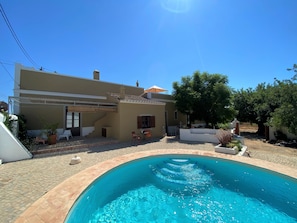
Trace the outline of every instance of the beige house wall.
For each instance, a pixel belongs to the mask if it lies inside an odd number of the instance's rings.
[[[168,102],[170,103],[166,103],[167,120],[168,126],[179,126],[181,123],[182,125],[186,124],[186,115],[183,114],[178,111],[177,110],[174,103],[172,102]],[[175,117],[175,112],[177,112],[177,120]]]
[[[102,137],[102,130],[104,127],[107,131],[107,137],[110,138],[119,139],[119,134],[120,136],[119,129],[119,124],[120,116],[118,112],[108,112],[110,113],[106,113],[106,115],[102,118],[96,121],[95,124],[95,137]]]
[[[140,135],[142,130],[137,128],[137,117],[143,115],[150,115],[155,116],[155,122],[156,126],[154,128],[150,128],[153,137],[162,137],[164,133],[163,128],[165,124],[165,105],[144,104],[128,103],[119,103],[118,112],[109,112],[104,116],[100,119],[95,122],[95,133],[92,137],[102,137],[102,129],[105,128],[107,132],[107,137],[117,139],[121,141],[127,141],[131,140],[131,132],[134,131]]]
[[[168,94],[158,93],[151,93],[151,97],[154,99],[157,99],[159,101],[163,100],[164,101],[173,101],[173,97],[172,96]],[[147,92],[146,95],[148,94]]]
[[[62,106],[56,106],[36,105],[23,105],[21,110],[21,114],[24,115],[27,121],[27,128],[30,130],[39,130],[44,129],[46,125],[52,124],[55,123],[59,123],[58,129],[59,128],[63,128],[64,126],[64,107]]]
[[[20,89],[41,91],[56,92],[76,94],[94,95],[101,96],[106,96],[106,92],[120,93],[121,88],[123,85],[120,84],[110,83],[98,80],[90,79],[86,79],[75,77],[67,76],[51,73],[42,72],[29,70],[21,70],[20,81]],[[142,88],[129,86],[125,86],[124,85],[126,94],[139,95],[143,94],[144,89]]]
[[[152,100],[163,102],[167,104],[166,105],[165,109],[167,113],[167,125],[170,126],[179,126],[180,124],[185,125],[186,125],[187,120],[187,116],[186,115],[179,112],[177,110],[175,106],[174,99],[171,95],[165,94],[151,93]],[[175,112],[177,111],[177,119],[175,119]]]
[[[65,118],[66,106],[41,105],[22,105],[21,114],[25,115],[26,119],[30,121],[27,122],[27,128],[31,130],[39,130],[44,129],[44,127],[48,124],[59,123],[59,124],[58,128],[65,129],[66,127]],[[81,127],[87,127],[94,126],[94,125],[98,119],[99,120],[106,116],[109,112],[97,112],[95,113],[87,112],[85,113],[81,113]]]
[[[97,111],[99,112],[85,112],[81,113],[81,125],[84,126],[94,126],[95,122],[103,118],[107,115],[107,112],[101,112]]]
[[[137,117],[139,116],[150,115],[155,116],[155,126],[154,128],[150,128],[152,135],[153,139],[154,138],[162,137],[164,133],[163,131],[165,124],[165,105],[140,104],[126,103],[120,103],[119,107],[120,121],[120,130],[119,128],[120,135],[119,139],[123,141],[131,140],[131,135],[132,131],[134,131],[138,134],[140,134],[141,129],[138,129],[137,122]]]
[[[152,133],[152,137],[163,137],[163,127],[165,124],[165,105],[159,105],[128,103],[120,103],[118,108],[118,112],[112,112],[108,113],[101,119],[97,121],[95,125],[96,137],[101,137],[102,129],[105,128],[107,132],[107,137],[117,139],[121,141],[127,141],[131,140],[131,132],[134,131],[140,135],[142,130],[137,128],[137,117],[143,115],[151,115],[155,116],[155,122],[156,126],[150,129]]]

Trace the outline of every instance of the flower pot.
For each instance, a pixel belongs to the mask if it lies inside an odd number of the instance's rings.
[[[49,145],[56,144],[57,139],[57,135],[49,135],[48,138],[48,143]]]
[[[224,147],[220,144],[216,146],[215,147],[215,152],[223,153],[227,154],[231,154],[234,155],[238,153],[238,149],[237,146],[236,146],[232,148]]]

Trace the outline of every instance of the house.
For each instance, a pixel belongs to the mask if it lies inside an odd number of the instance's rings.
[[[123,141],[131,140],[131,131],[140,133],[144,130],[150,130],[153,137],[161,137],[168,131],[185,122],[185,116],[176,111],[172,97],[169,95],[145,92],[143,88],[136,86],[130,86],[107,82],[100,80],[100,72],[96,70],[93,73],[92,78],[88,79],[52,73],[25,67],[20,64],[15,64],[15,77],[14,96],[9,97],[9,103],[12,108],[14,114],[21,114],[25,116],[27,120],[28,133],[34,136],[40,135],[47,124],[54,123],[59,123],[57,131],[61,133],[64,129],[70,129],[73,136],[98,137],[108,137]]]

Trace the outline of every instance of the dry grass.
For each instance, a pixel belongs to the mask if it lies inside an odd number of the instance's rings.
[[[258,128],[257,124],[244,123],[240,123],[240,130],[241,132],[256,133]]]

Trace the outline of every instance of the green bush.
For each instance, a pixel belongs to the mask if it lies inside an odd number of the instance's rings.
[[[230,141],[227,145],[227,147],[232,148],[236,146],[240,152],[242,148],[242,145],[240,141],[235,139],[232,139],[231,142]]]

